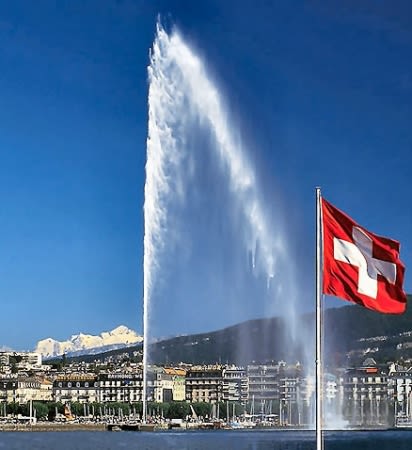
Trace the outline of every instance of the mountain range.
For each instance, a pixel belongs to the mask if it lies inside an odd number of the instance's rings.
[[[62,355],[75,356],[85,354],[94,354],[135,345],[142,341],[143,337],[139,335],[134,331],[122,325],[108,332],[103,332],[99,335],[93,335],[80,333],[72,336],[67,340],[63,341],[59,341],[49,337],[38,342],[35,349],[35,352],[41,353],[44,358],[48,358]]]

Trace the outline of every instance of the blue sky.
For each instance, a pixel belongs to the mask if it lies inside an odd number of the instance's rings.
[[[17,1],[0,4],[0,162],[0,188],[2,203],[0,211],[0,296],[2,316],[0,344],[15,348],[31,348],[37,340],[50,336],[61,339],[78,332],[99,333],[123,323],[141,332],[144,167],[147,130],[147,77],[148,51],[152,43],[158,13],[170,25],[175,24],[192,47],[200,53],[220,87],[243,132],[253,144],[253,157],[258,173],[286,203],[295,259],[304,285],[311,289],[313,277],[314,215],[314,186],[321,185],[325,197],[373,232],[399,240],[406,269],[405,288],[412,292],[411,196],[412,142],[412,8],[407,1],[386,2],[332,2],[193,1],[95,0],[81,2]],[[203,332],[203,324],[193,316],[193,327]],[[308,294],[303,303],[309,309],[313,298]],[[165,336],[169,333],[165,312]]]

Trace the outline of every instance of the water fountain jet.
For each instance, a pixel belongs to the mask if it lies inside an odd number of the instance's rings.
[[[171,211],[177,205],[184,205],[188,194],[187,182],[190,177],[190,150],[188,143],[193,130],[200,130],[211,144],[209,157],[213,158],[219,169],[237,218],[242,224],[241,241],[246,255],[250,253],[252,260],[252,271],[257,280],[263,275],[267,300],[263,308],[265,316],[278,314],[287,316],[290,333],[293,339],[306,339],[297,334],[297,317],[296,313],[297,283],[285,233],[282,229],[280,216],[275,221],[262,199],[260,183],[255,170],[248,157],[248,151],[237,138],[220,91],[208,74],[202,61],[186,43],[177,29],[168,34],[158,21],[156,36],[150,56],[149,75],[149,94],[148,98],[149,112],[144,213],[144,332],[143,365],[144,419],[146,419],[147,369],[150,357],[149,347],[152,336],[150,327],[151,305],[163,269],[162,260],[168,248],[181,245],[178,234],[170,231],[179,227]]]

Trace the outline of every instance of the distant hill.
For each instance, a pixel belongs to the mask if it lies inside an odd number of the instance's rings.
[[[154,343],[150,348],[150,360],[157,364],[175,364],[181,362],[205,364],[219,362],[243,365],[254,362],[262,363],[283,360],[290,362],[299,361],[305,363],[305,357],[312,361],[314,352],[315,314],[302,314],[296,332],[298,336],[293,340],[293,331],[286,320],[279,317],[251,320],[221,330],[185,336],[180,336]],[[408,308],[405,314],[398,316],[379,314],[356,305],[352,305],[324,310],[324,328],[325,360],[334,366],[354,364],[370,356],[383,362],[389,359],[412,356],[412,308]],[[99,355],[101,358],[122,353],[141,352],[141,345]],[[98,355],[88,358],[96,359]],[[409,294],[408,303],[412,300]]]
[[[150,358],[157,363],[175,363],[181,361],[196,363],[232,362],[243,365],[252,362],[263,362],[284,360],[305,362],[305,358],[313,359],[315,336],[315,314],[301,315],[296,332],[298,336],[293,339],[293,331],[286,321],[280,317],[252,320],[214,332],[178,337],[154,344],[152,348]],[[396,347],[399,342],[409,338],[398,334],[412,331],[412,307],[405,314],[398,316],[380,314],[355,305],[324,310],[324,344],[326,360],[335,365],[340,365],[348,362],[348,358],[354,362],[367,356],[379,359],[380,355],[393,358],[396,354]],[[369,341],[359,340],[387,336],[386,340]],[[372,351],[376,347],[378,342],[379,351],[365,352],[369,347]]]

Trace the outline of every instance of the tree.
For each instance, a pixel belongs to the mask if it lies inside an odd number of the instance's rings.
[[[37,419],[43,419],[48,417],[49,408],[48,408],[47,404],[46,404],[42,402],[33,402],[33,415],[35,410]]]
[[[103,413],[103,405],[97,402],[94,402],[89,405],[89,413],[94,415],[95,416],[100,416],[101,413]]]
[[[132,403],[132,411],[134,410],[136,414],[140,415],[140,417],[142,417],[143,409],[143,404],[142,402]]]
[[[196,402],[192,404],[194,410],[197,415],[197,416],[205,418],[206,417],[210,417],[211,415],[212,410],[212,406],[210,403],[202,402]]]
[[[48,412],[47,416],[49,421],[54,421],[56,417],[56,413],[58,413],[62,414],[64,411],[64,407],[62,403],[58,402],[47,402],[46,405],[48,408]]]
[[[18,404],[13,402],[14,403],[8,403],[6,409],[7,414],[12,414],[13,416],[18,414],[19,412],[19,406]]]
[[[189,415],[191,414],[190,408],[189,404],[183,401],[179,402],[175,401],[169,404],[168,417],[168,418],[175,419],[184,419]]]
[[[84,414],[84,405],[78,402],[72,402],[70,405],[70,409],[72,414],[76,416],[83,416]]]

